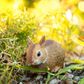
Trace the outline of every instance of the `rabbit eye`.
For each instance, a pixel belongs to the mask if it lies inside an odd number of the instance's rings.
[[[38,58],[39,57],[41,56],[41,52],[39,50],[37,53]]]

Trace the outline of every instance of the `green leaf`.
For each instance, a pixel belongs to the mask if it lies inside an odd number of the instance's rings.
[[[81,80],[77,83],[80,84],[84,84],[84,78],[80,79]]]
[[[49,70],[45,69],[34,68],[30,66],[25,66],[17,65],[14,67],[21,69],[33,72],[49,72],[47,71]]]
[[[73,63],[84,64],[84,60],[78,59],[73,59],[71,60]]]
[[[84,69],[84,66],[79,64],[75,65],[72,65],[68,67],[66,67],[62,69],[59,70],[58,73],[57,72],[55,76],[57,76],[63,73],[65,73],[71,70],[82,69]]]

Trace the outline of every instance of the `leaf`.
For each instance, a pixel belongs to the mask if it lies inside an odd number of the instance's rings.
[[[84,84],[84,78],[80,79],[81,80],[77,83],[80,84]]]
[[[79,64],[75,64],[77,65],[72,65],[59,70],[56,74],[51,77],[50,80],[52,80],[55,76],[59,76],[60,74],[65,73],[71,70],[77,70],[84,69],[84,66]]]
[[[48,83],[50,79],[50,76],[52,75],[48,74],[47,77],[47,79],[45,84],[49,84]]]
[[[62,69],[59,70],[58,73],[57,72],[55,76],[57,76],[63,73],[65,73],[71,70],[80,69],[84,69],[84,66],[82,65],[78,64],[76,65],[72,65],[68,67],[66,67]]]
[[[82,45],[80,46],[84,46],[84,42],[80,40],[77,38],[73,38],[72,40],[77,44]]]
[[[33,68],[34,67],[28,66],[15,65],[16,68],[18,68],[29,71],[34,72],[49,72],[47,71],[49,70],[45,69]]]
[[[75,63],[82,64],[84,64],[84,60],[76,59],[72,59],[71,61]]]

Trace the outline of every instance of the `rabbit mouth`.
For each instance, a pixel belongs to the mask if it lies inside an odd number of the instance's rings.
[[[40,61],[35,61],[35,62],[31,64],[33,65],[41,65],[43,63]]]

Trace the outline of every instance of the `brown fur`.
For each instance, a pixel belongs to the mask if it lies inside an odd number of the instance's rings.
[[[32,62],[32,56],[35,45],[33,44],[34,45],[30,45],[28,49],[27,47],[26,54],[26,60],[28,64],[31,64]]]
[[[43,67],[48,67],[52,70],[56,67],[63,67],[65,55],[64,49],[62,48],[60,44],[52,40],[46,40],[45,42],[45,37],[43,37],[40,42],[41,43],[35,44],[33,44],[29,45],[29,46],[26,51],[26,64],[34,65],[38,65],[38,67],[40,63],[42,66]],[[38,58],[37,54],[39,50],[41,52],[41,56],[39,57]]]

